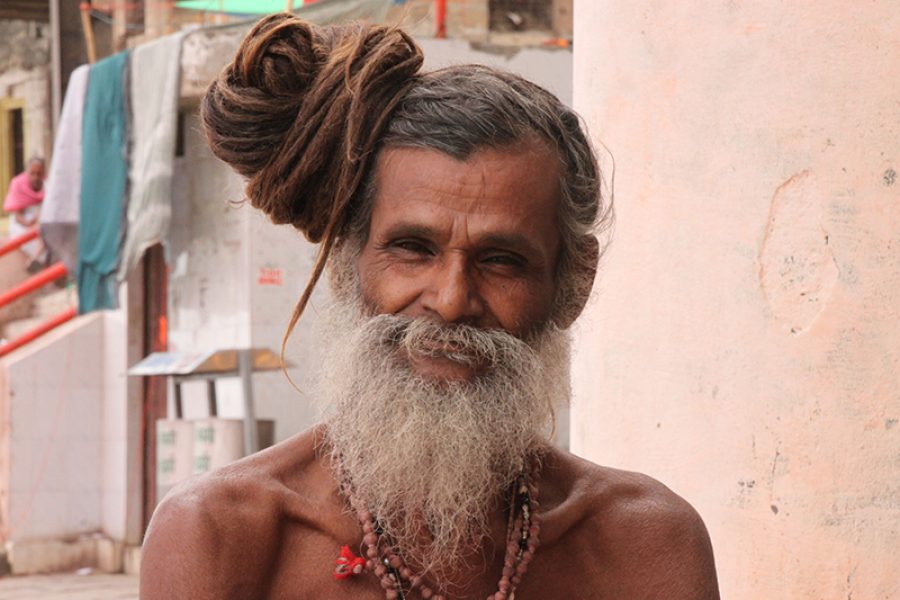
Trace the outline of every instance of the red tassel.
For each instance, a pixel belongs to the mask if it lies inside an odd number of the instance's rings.
[[[336,566],[334,572],[335,579],[345,579],[353,576],[362,573],[365,567],[365,559],[355,556],[348,546],[343,546],[340,555],[335,561]]]

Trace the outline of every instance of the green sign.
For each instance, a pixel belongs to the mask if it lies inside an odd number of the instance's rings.
[[[286,0],[180,0],[175,3],[178,8],[201,11],[251,15],[276,13],[284,11],[287,6]],[[304,6],[305,0],[293,0],[293,9]]]

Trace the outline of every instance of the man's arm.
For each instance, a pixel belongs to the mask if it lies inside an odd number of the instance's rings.
[[[167,497],[154,512],[142,550],[140,596],[142,600],[171,600],[175,599],[210,600],[249,600],[266,597],[277,548],[277,513],[270,504],[247,488],[213,478],[197,480]]]
[[[25,227],[29,227],[33,225],[37,222],[37,215],[30,218],[26,218],[24,210],[14,212],[14,217],[17,223],[21,226]]]

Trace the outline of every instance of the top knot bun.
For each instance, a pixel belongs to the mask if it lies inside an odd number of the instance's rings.
[[[348,209],[362,179],[379,138],[393,110],[414,81],[423,61],[421,51],[409,36],[396,28],[364,25],[317,27],[285,12],[262,19],[244,38],[233,61],[208,88],[200,110],[212,152],[248,179],[245,192],[252,205],[264,211],[275,223],[291,223],[313,242],[325,241],[329,248],[349,218]]]

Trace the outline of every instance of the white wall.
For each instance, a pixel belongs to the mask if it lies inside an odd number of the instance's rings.
[[[251,301],[253,310],[251,338],[255,347],[270,347],[276,353],[280,351],[282,339],[294,306],[301,294],[313,265],[317,248],[303,239],[302,235],[290,226],[274,226],[261,212],[253,211],[250,216],[251,231],[250,252]],[[316,419],[316,412],[310,399],[322,358],[315,328],[318,322],[318,308],[323,306],[329,297],[327,282],[323,280],[314,293],[312,302],[293,334],[285,356],[294,367],[289,371],[299,390],[293,388],[280,370],[258,374],[254,380],[254,391],[258,417],[276,419],[276,439],[283,439],[310,426]]]
[[[139,544],[142,533],[142,453],[140,443],[140,399],[126,400],[125,311],[100,311],[74,319],[0,360],[0,542],[14,574],[69,570],[86,565],[114,571],[121,568],[124,544]]]
[[[0,492],[7,501],[2,513],[4,541],[15,541],[69,536],[103,529],[104,476],[113,476],[112,469],[105,470],[104,458],[109,456],[111,435],[104,423],[105,402],[109,386],[104,380],[104,313],[94,313],[62,326],[35,342],[3,359],[0,369],[5,375],[0,393],[4,407],[2,439],[6,447],[2,450],[8,457],[8,481],[0,481]]]
[[[204,142],[196,113],[191,113],[184,126],[185,156],[176,159],[173,189],[173,214],[167,253],[169,268],[168,336],[169,350],[176,352],[200,352],[222,348],[241,348],[250,345],[251,307],[249,293],[247,240],[249,233],[249,213],[244,207],[234,204],[242,198],[242,183],[210,153]],[[205,385],[202,381],[183,385],[185,418],[206,417]],[[240,385],[235,381],[223,380],[217,385],[222,416],[240,416]],[[169,416],[174,416],[171,392]]]
[[[242,202],[243,184],[238,176],[213,156],[205,144],[196,112],[187,114],[185,155],[176,162],[174,211],[169,250],[170,271],[169,290],[169,345],[171,351],[200,352],[219,348],[264,347],[279,352],[286,324],[314,260],[315,249],[293,227],[272,225],[263,214]],[[258,418],[276,420],[276,441],[283,440],[315,422],[309,404],[289,384],[281,371],[255,374],[254,395]],[[309,328],[315,319],[312,311],[299,328],[288,360],[298,366],[290,372],[300,387],[309,390],[310,381],[306,374],[315,369],[315,352]],[[220,417],[242,418],[242,395],[238,379],[220,379],[217,384]],[[183,383],[185,418],[207,417],[206,390],[204,382]]]
[[[593,132],[615,155],[618,227],[578,341],[572,447],[596,462],[651,473],[693,502],[708,524],[716,553],[723,598],[900,598],[900,557],[896,550],[900,521],[900,377],[900,186],[897,182],[900,141],[900,13],[895,2],[705,3],[582,0],[575,3],[575,104]]]
[[[170,347],[179,350],[203,350],[216,347],[246,347],[250,341],[250,284],[248,276],[248,254],[246,245],[249,234],[249,209],[237,204],[243,196],[241,181],[208,151],[204,141],[195,111],[185,122],[185,156],[176,159],[173,188],[173,213],[167,255],[169,267],[169,303],[168,318]]]
[[[444,39],[422,38],[416,40],[422,49],[425,57],[424,70],[434,70],[456,64],[482,64],[510,71],[537,83],[552,92],[564,103],[571,106],[573,85],[572,74],[572,53],[571,49],[480,45],[457,39]]]

